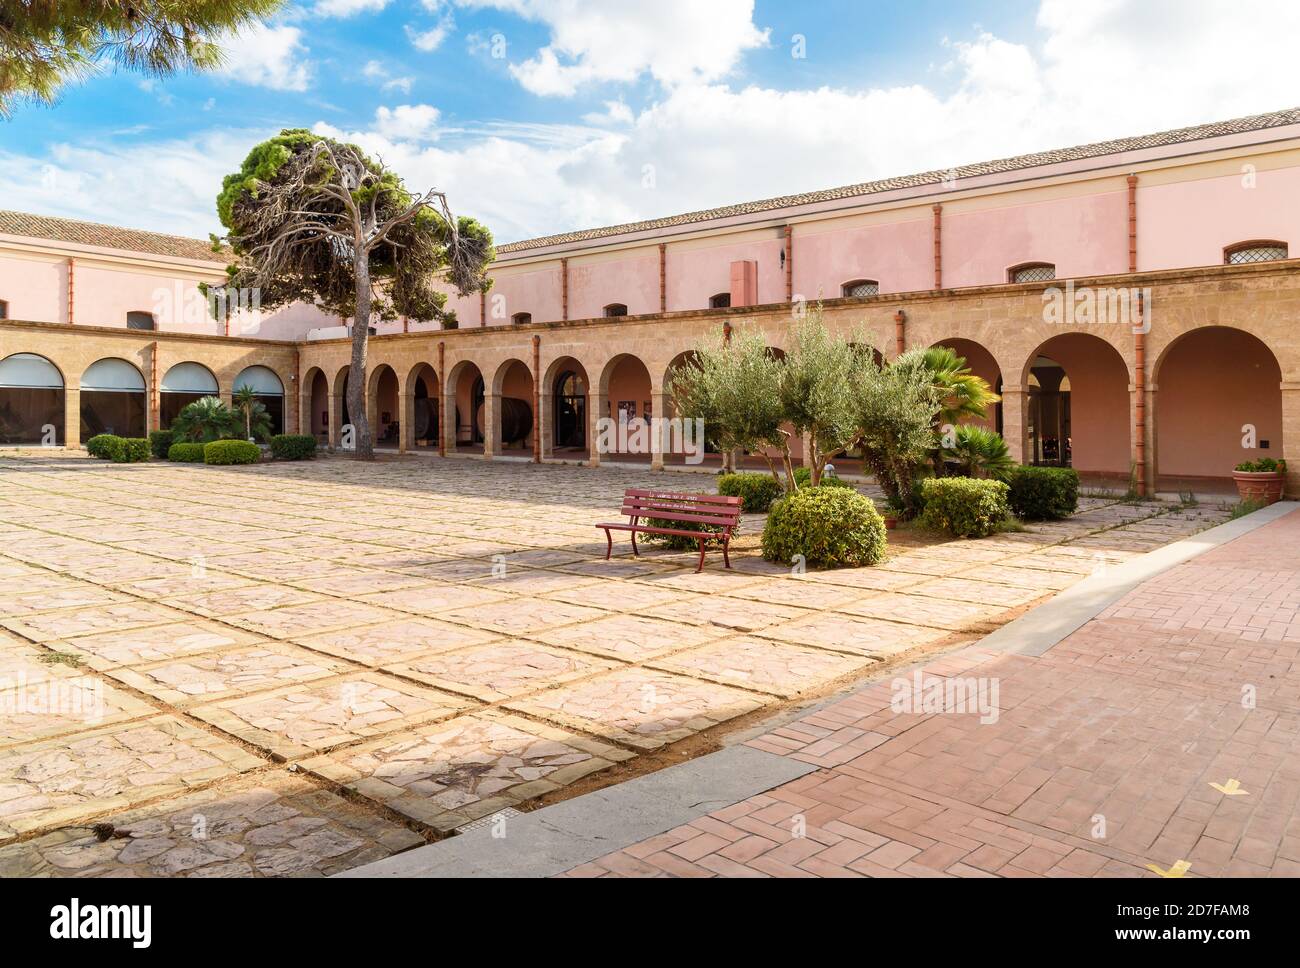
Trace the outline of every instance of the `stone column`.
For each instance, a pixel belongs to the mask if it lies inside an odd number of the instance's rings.
[[[64,414],[64,445],[68,447],[79,447],[84,443],[81,439],[79,386],[66,386],[64,394],[65,399]]]
[[[588,390],[588,410],[587,414],[588,424],[587,438],[589,450],[589,465],[593,467],[599,466],[601,462],[599,431],[599,420],[609,415],[606,413],[608,396],[600,391],[597,387],[593,386]]]
[[[494,459],[501,450],[500,405],[501,395],[496,393],[485,393],[484,400],[483,437],[484,435],[483,453],[485,458]]]
[[[652,413],[651,442],[651,470],[663,470],[664,466],[663,441],[663,436],[666,426],[664,422],[667,415],[666,410],[668,395],[660,389],[651,393]]]
[[[328,397],[328,408],[327,447],[331,452],[339,447],[341,438],[341,428],[340,423],[342,414],[341,399],[337,392],[331,392]]]
[[[546,386],[539,386],[537,397],[536,432],[538,441],[538,451],[539,459],[543,460],[553,455],[554,394],[547,391]]]
[[[414,447],[414,394],[405,392],[398,392],[399,453],[405,454]]]
[[[1282,405],[1282,438],[1281,456],[1287,459],[1288,473],[1285,495],[1291,499],[1300,498],[1300,380],[1284,378],[1281,385]]]
[[[457,437],[456,402],[454,396],[440,390],[439,397],[439,436],[440,456],[456,452]]]
[[[1157,436],[1157,384],[1148,381],[1145,388],[1144,398],[1145,408],[1144,418],[1145,426],[1145,461],[1146,495],[1155,496],[1159,473],[1159,457],[1156,444]]]
[[[1024,387],[1013,387],[1004,385],[1002,392],[1003,436],[1008,446],[1010,456],[1018,463],[1025,463],[1028,457],[1027,432],[1027,416],[1028,394]]]

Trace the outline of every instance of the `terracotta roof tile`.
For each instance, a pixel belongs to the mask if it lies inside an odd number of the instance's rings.
[[[863,196],[899,189],[935,185],[952,176],[959,178],[1001,173],[1066,162],[1106,156],[1127,151],[1177,144],[1300,123],[1300,109],[1290,109],[1271,113],[1078,146],[1022,155],[949,169],[889,178],[806,193],[783,196],[643,221],[557,234],[496,246],[499,255],[549,246],[597,239],[827,201]]]
[[[83,244],[186,259],[221,262],[229,258],[229,252],[214,252],[209,241],[55,217],[4,210],[0,210],[0,234]]]

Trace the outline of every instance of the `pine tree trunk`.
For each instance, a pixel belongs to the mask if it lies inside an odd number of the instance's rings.
[[[368,262],[368,254],[358,245],[359,252],[356,261],[356,309],[354,317],[351,362],[348,381],[347,398],[349,414],[353,427],[355,448],[354,455],[357,459],[370,460],[374,458],[373,443],[369,419],[366,410],[368,377],[367,372],[367,358],[369,327],[371,312],[371,293]]]

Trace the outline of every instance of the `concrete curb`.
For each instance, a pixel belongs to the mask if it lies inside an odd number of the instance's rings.
[[[505,820],[505,836],[494,838],[492,824],[335,875],[339,877],[545,877],[558,874],[815,771],[816,766],[744,746],[732,746],[705,756],[525,814]]]
[[[1084,579],[1012,622],[993,632],[978,643],[981,649],[1040,656],[1145,581],[1213,549],[1245,535],[1300,508],[1300,501],[1282,501],[1238,519],[1209,529],[1190,538],[1176,542]]]

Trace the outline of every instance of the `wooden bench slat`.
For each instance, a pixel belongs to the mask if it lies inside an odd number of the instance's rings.
[[[719,504],[740,506],[743,502],[743,498],[734,496],[699,494],[638,489],[626,489],[624,496],[625,500],[630,497],[645,498],[660,498],[683,501],[692,501],[702,503]]]
[[[606,560],[612,552],[611,532],[616,530],[631,533],[633,553],[637,555],[636,538],[637,533],[687,537],[699,541],[700,554],[696,572],[702,570],[706,544],[711,541],[721,542],[726,567],[730,568],[729,545],[734,529],[738,526],[743,508],[743,498],[720,495],[692,494],[657,490],[629,488],[625,490],[621,514],[630,519],[625,523],[608,522],[594,525],[605,530],[608,544]],[[668,523],[694,524],[716,527],[718,531],[702,531],[642,524],[641,519],[651,519]]]
[[[710,514],[700,514],[666,510],[652,510],[624,507],[621,512],[623,516],[649,518],[661,520],[670,520],[691,521],[697,523],[715,525],[724,527],[733,526],[737,523],[737,518]]]

